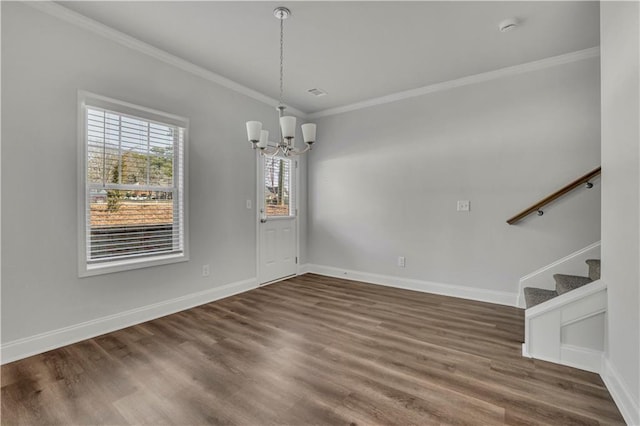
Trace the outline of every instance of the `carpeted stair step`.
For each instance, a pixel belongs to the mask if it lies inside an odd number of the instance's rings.
[[[530,287],[525,287],[524,292],[526,308],[530,308],[534,306],[544,302],[558,296],[558,294],[556,291]]]
[[[599,280],[600,278],[600,273],[601,269],[600,264],[600,259],[590,259],[585,261],[588,265],[589,267],[589,278],[594,281]]]
[[[593,281],[593,280],[588,277],[579,276],[571,275],[558,274],[554,274],[554,278],[556,282],[556,290],[559,295],[563,294],[567,292],[578,288]]]

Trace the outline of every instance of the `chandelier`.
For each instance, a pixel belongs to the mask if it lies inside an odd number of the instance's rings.
[[[274,16],[280,20],[280,82],[279,103],[277,107],[279,116],[280,132],[279,143],[275,146],[268,146],[269,131],[262,129],[262,123],[258,121],[248,121],[246,124],[249,143],[250,141],[254,149],[259,149],[261,154],[270,156],[281,155],[288,157],[302,154],[310,150],[316,138],[316,124],[312,123],[302,124],[301,128],[304,142],[307,146],[303,149],[296,149],[295,143],[296,117],[283,115],[286,108],[283,102],[284,81],[283,78],[284,73],[283,60],[284,56],[283,52],[284,48],[284,20],[291,16],[290,10],[285,7],[279,7],[274,10]]]

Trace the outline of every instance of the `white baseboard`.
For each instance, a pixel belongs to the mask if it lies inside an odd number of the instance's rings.
[[[416,291],[449,296],[498,304],[512,306],[516,306],[517,298],[517,294],[492,290],[483,289],[447,284],[383,275],[313,264],[306,264],[303,271],[326,276],[358,281],[374,284]]]
[[[309,267],[311,265],[307,264],[302,264],[298,266],[298,270],[297,274],[299,275],[302,275],[310,272]]]
[[[565,344],[561,344],[560,349],[560,364],[600,374],[602,367],[603,352],[597,350]]]
[[[257,287],[256,279],[248,279],[180,297],[89,321],[2,344],[0,351],[1,364],[4,364],[104,334],[181,311],[250,290]]]
[[[639,396],[634,397],[622,380],[620,375],[606,357],[603,359],[601,377],[623,417],[626,423],[631,426],[636,426],[640,425],[640,403],[638,402]]]
[[[601,373],[603,353],[600,351],[569,345],[561,345],[560,352],[560,358],[541,355],[532,356],[528,351],[526,343],[522,343],[522,357],[530,358],[567,366],[591,372],[597,373]]]

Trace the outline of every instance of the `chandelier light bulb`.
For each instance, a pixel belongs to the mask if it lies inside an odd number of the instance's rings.
[[[257,142],[257,147],[261,149],[265,149],[266,148],[268,143],[269,131],[265,130],[261,130],[260,133],[260,138],[258,144]]]
[[[292,116],[284,116],[280,118],[280,122],[282,134],[283,138],[287,139],[294,138],[295,134],[296,118]]]
[[[309,145],[314,143],[316,138],[316,124],[312,123],[306,123],[301,126],[301,128],[304,142]]]
[[[253,143],[257,143],[260,139],[260,134],[262,127],[262,123],[258,121],[249,121],[246,123],[248,138],[248,140]]]

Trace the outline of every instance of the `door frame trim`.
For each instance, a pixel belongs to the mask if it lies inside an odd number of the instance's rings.
[[[263,205],[263,191],[260,186],[264,186],[263,173],[262,167],[263,159],[259,150],[256,150],[256,175],[255,188],[256,192],[255,197],[255,216],[254,221],[256,228],[256,282],[258,287],[271,284],[286,279],[299,275],[300,263],[300,255],[299,251],[300,245],[299,197],[300,192],[299,187],[299,173],[300,163],[298,158],[290,158],[294,163],[294,176],[292,181],[294,188],[294,202],[295,214],[294,219],[296,232],[295,245],[296,269],[295,273],[290,276],[262,283],[260,282],[261,264],[260,248],[261,246],[261,230],[260,223],[261,217],[260,210]]]

